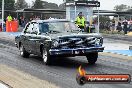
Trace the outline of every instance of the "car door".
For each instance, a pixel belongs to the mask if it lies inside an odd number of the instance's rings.
[[[40,45],[44,44],[42,45],[44,45],[45,40],[47,39],[46,32],[48,32],[48,24],[44,25],[43,23],[39,23],[38,26],[38,32],[39,32],[37,36],[36,43],[36,48],[37,54],[41,55],[40,49]]]
[[[28,23],[25,28],[24,32],[22,36],[22,43],[24,47],[28,52],[29,50],[30,52],[31,48],[29,44],[32,34],[31,33],[33,28],[33,24],[29,23]]]
[[[38,23],[33,23],[32,38],[30,41],[31,46],[32,50],[33,53],[36,54],[37,54],[37,47],[36,46],[38,42],[39,44],[40,37],[38,36],[39,30]]]

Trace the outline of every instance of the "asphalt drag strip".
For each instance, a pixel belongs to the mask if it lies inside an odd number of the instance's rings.
[[[17,48],[12,46],[4,45],[1,44],[0,47],[0,67],[2,68],[9,67],[9,68],[1,70],[5,72],[1,75],[4,75],[13,72],[15,74],[19,74],[17,75],[9,74],[10,78],[14,76],[16,80],[19,82],[22,80],[26,81],[24,82],[29,81],[25,84],[22,81],[20,85],[25,85],[29,85],[32,87],[27,86],[29,87],[26,88],[38,88],[39,87],[32,86],[31,85],[32,84],[40,85],[40,87],[39,88],[45,88],[44,85],[38,84],[37,81],[38,80],[41,82],[45,81],[52,84],[56,87],[52,87],[54,88],[60,86],[58,87],[65,88],[107,88],[131,88],[132,84],[90,84],[82,86],[79,86],[76,81],[77,70],[80,65],[90,74],[128,74],[132,75],[132,61],[129,57],[129,59],[124,58],[127,56],[121,57],[122,56],[117,56],[114,54],[112,55],[108,53],[100,53],[99,56],[98,60],[96,64],[92,66],[93,65],[88,65],[85,57],[63,58],[65,57],[58,59],[60,60],[55,60],[53,66],[45,66],[40,58],[36,56],[32,55],[28,58],[23,58],[19,56],[19,52]],[[35,82],[31,82],[32,78],[36,80]],[[8,81],[5,80],[5,82],[9,84]],[[23,73],[23,75],[17,73],[20,73],[18,72]],[[15,81],[10,81],[14,83],[17,81]],[[7,72],[6,74],[6,71],[11,71],[11,72]],[[17,79],[18,76],[21,79]],[[3,76],[7,78],[9,77],[5,76]],[[4,77],[2,76],[0,76],[0,77]],[[26,77],[30,76],[29,77],[29,78]],[[15,69],[15,73],[14,71]],[[24,74],[24,78],[23,77]],[[31,79],[30,77],[31,75]]]
[[[21,71],[19,71],[15,69],[5,65],[1,64],[0,65],[0,80],[1,80],[5,83],[11,86],[9,87],[6,86],[8,85],[0,84],[0,88],[60,88],[58,87],[54,84],[51,83],[44,80],[41,80],[35,77],[25,73]]]
[[[58,87],[63,88],[130,88],[132,87],[132,83],[128,84],[87,84],[83,86],[78,85],[76,81],[76,76],[78,72],[78,68],[80,65],[86,70],[88,74],[128,74],[132,75],[132,60],[130,56],[118,55],[118,54],[103,52],[105,53],[99,53],[99,57],[97,63],[94,65],[89,65],[86,59],[86,57],[75,57],[65,58],[67,57],[56,58],[53,65],[51,66],[47,66],[43,64],[42,59],[34,55],[30,55],[30,57],[28,58],[24,58],[19,55],[19,50],[15,47],[14,43],[10,41],[10,39],[5,40],[3,39],[1,40],[0,38],[0,70],[1,72],[0,79],[5,80],[5,83],[9,84],[11,86],[18,86],[15,83],[19,82],[20,85],[24,86],[23,88],[27,85],[27,88],[45,88],[44,86],[49,84],[50,85],[54,86],[52,87],[45,87],[48,88],[54,88]],[[11,79],[15,78],[16,81],[11,81],[4,78],[4,77],[9,78],[11,77]],[[46,83],[46,84],[43,83],[47,82]],[[7,83],[10,82],[12,83]],[[15,87],[18,88],[20,87]]]

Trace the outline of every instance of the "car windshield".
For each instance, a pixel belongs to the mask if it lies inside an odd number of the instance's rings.
[[[52,32],[50,31],[55,32],[63,32],[67,31],[68,32],[79,31],[80,30],[74,23],[70,22],[51,22],[45,23],[46,22],[40,24],[40,28],[41,30],[40,31],[41,33]]]

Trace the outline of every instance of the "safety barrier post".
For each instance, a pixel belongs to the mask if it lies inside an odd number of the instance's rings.
[[[12,21],[6,21],[6,32],[17,32],[18,30],[18,21],[16,20]]]

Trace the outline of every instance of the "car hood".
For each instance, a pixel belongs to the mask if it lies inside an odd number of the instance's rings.
[[[75,33],[65,32],[67,33],[63,33],[51,34],[47,34],[47,36],[48,36],[52,39],[58,39],[71,38],[80,38],[93,37],[99,38],[103,36],[102,35],[98,33],[85,33],[81,32],[79,33]]]

